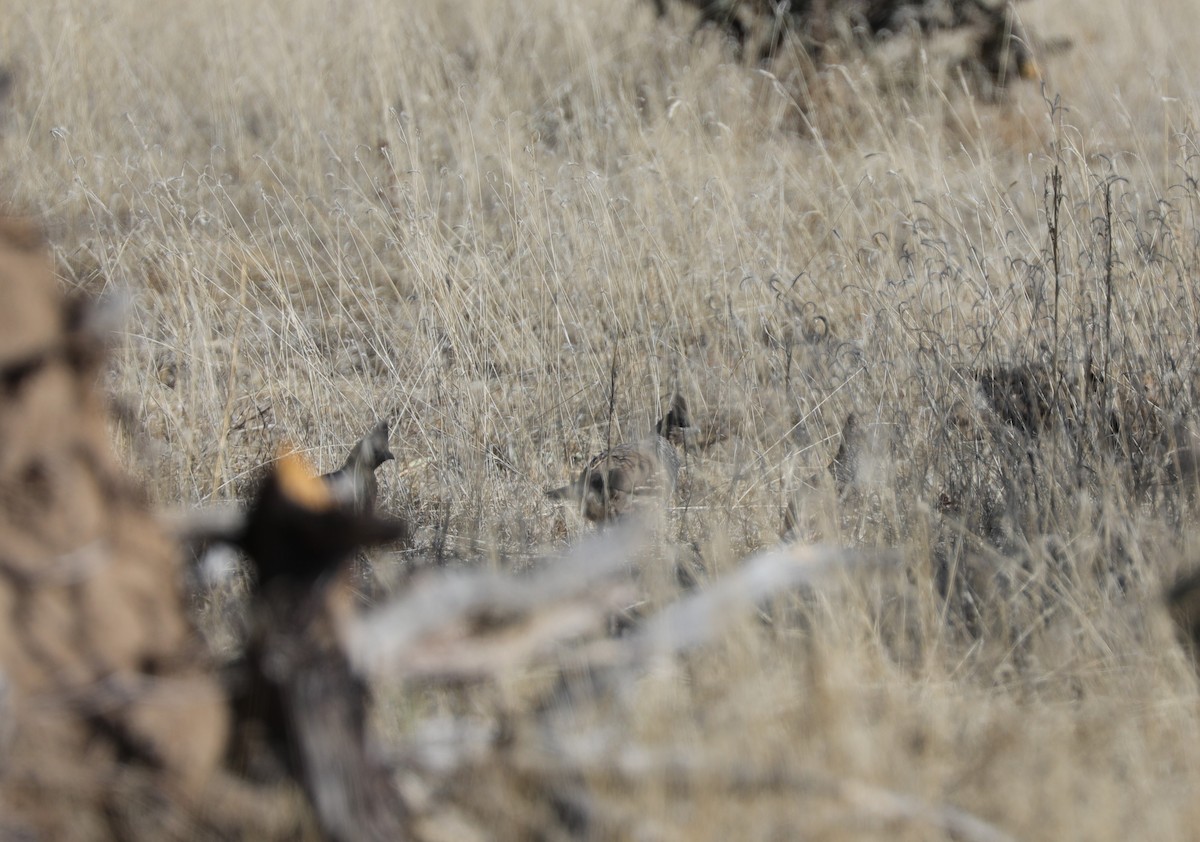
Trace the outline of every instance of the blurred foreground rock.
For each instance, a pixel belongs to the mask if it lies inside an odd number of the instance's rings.
[[[177,587],[175,549],[152,521],[141,494],[122,473],[109,447],[103,398],[95,385],[104,350],[101,332],[89,323],[90,309],[63,300],[36,231],[23,223],[0,220],[0,496],[0,665],[4,690],[4,741],[0,748],[0,807],[3,831],[56,840],[167,835],[164,828],[137,827],[165,804],[176,804],[184,814],[198,801],[223,753],[227,731],[226,705],[187,621]]]

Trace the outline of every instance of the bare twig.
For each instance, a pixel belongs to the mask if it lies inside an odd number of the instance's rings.
[[[237,372],[240,356],[240,346],[243,334],[244,321],[247,310],[246,299],[248,280],[247,266],[242,264],[239,287],[238,318],[233,336],[230,354],[230,369],[226,379],[227,389],[212,474],[211,496],[216,497],[223,483],[228,435],[231,427],[232,411],[236,394]]]

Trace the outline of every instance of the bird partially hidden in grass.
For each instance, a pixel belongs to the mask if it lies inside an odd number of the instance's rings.
[[[342,467],[321,477],[338,501],[348,504],[356,513],[374,513],[378,494],[378,486],[375,471],[386,462],[395,458],[389,448],[389,423],[385,420],[379,422],[370,433],[355,444]]]
[[[340,572],[357,550],[404,537],[408,533],[403,521],[377,518],[371,510],[361,510],[354,500],[339,495],[337,484],[329,480],[330,474],[317,478],[302,457],[290,452],[280,457],[262,485],[234,543],[242,548],[253,562],[257,590],[265,588],[278,579],[305,582]]]
[[[376,510],[378,495],[378,483],[375,472],[384,463],[395,458],[389,448],[389,423],[384,420],[378,422],[372,430],[354,445],[341,468],[321,476],[320,480],[339,504],[360,515],[372,515]],[[376,590],[375,570],[371,562],[363,552],[355,553],[352,572],[360,600],[364,605],[374,601]]]
[[[867,436],[856,412],[849,412],[843,425],[839,447],[827,468],[839,501],[845,501],[847,494],[858,484],[860,456]],[[785,540],[795,536],[801,523],[802,503],[798,496],[793,495],[789,501],[783,516],[783,524],[781,534]],[[816,488],[821,486],[822,478],[819,472],[806,482],[809,487]]]
[[[227,576],[234,568],[234,558],[227,548],[242,546],[242,532],[247,526],[247,513],[232,507],[215,507],[209,510],[191,510],[165,518],[166,524],[185,548],[192,561],[190,569],[195,585],[206,582],[210,584]],[[318,489],[326,500],[328,508],[339,510],[338,517],[372,515],[376,510],[378,487],[375,471],[384,463],[395,458],[389,448],[389,426],[387,421],[380,421],[366,436],[355,444],[342,467],[335,471],[319,476],[313,475],[304,486]],[[369,580],[369,566],[361,552],[355,555],[357,571],[360,579]],[[278,482],[280,472],[287,463],[281,461],[276,465],[271,482]]]
[[[676,394],[667,413],[657,422],[654,435],[642,441],[619,444],[593,457],[572,484],[545,491],[550,499],[574,501],[588,520],[597,523],[615,520],[635,510],[642,499],[663,499],[673,494],[678,479],[680,459],[677,447],[692,428],[685,400]]]

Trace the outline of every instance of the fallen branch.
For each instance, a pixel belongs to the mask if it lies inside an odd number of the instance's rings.
[[[406,670],[428,677],[438,672],[453,673],[456,669],[438,670],[430,660],[435,657],[452,658],[448,642],[457,640],[453,655],[463,673],[495,672],[482,657],[463,648],[469,636],[476,647],[492,646],[491,655],[502,654],[507,664],[515,664],[560,637],[573,638],[607,614],[619,592],[611,581],[627,572],[631,560],[644,543],[642,531],[634,525],[624,529],[606,530],[578,544],[567,556],[527,576],[516,577],[489,572],[434,574],[415,583],[403,596],[365,615],[347,628],[345,640],[350,660],[361,673],[393,676]],[[531,615],[545,612],[549,605],[554,614],[535,619]],[[437,654],[438,638],[447,649]],[[499,639],[485,643],[489,636]]]
[[[624,639],[599,641],[591,646],[585,656],[593,666],[639,667],[649,660],[686,652],[713,641],[736,612],[756,606],[781,593],[810,585],[834,571],[898,563],[900,556],[893,552],[868,552],[828,546],[810,546],[789,544],[773,548],[748,558],[737,570],[696,593],[669,605],[645,621],[639,631]]]
[[[422,681],[426,683],[460,683],[492,678],[552,654],[569,642],[602,634],[607,630],[610,615],[634,599],[632,588],[609,585],[600,592],[567,602],[549,605],[528,616],[498,628],[479,628],[469,624],[458,623],[420,640],[404,650],[395,652],[384,666],[377,665],[377,670],[385,670],[390,677]]]
[[[1013,837],[987,821],[956,806],[926,802],[917,797],[869,783],[780,765],[753,767],[730,760],[705,757],[694,751],[659,751],[636,745],[621,746],[620,734],[610,730],[555,735],[548,740],[545,730],[518,732],[506,753],[514,771],[560,785],[566,782],[603,780],[617,787],[643,789],[657,784],[683,796],[695,796],[699,790],[718,790],[729,796],[793,795],[832,800],[861,815],[882,823],[905,822],[927,825],[963,842],[1012,842]],[[407,740],[403,751],[393,759],[396,765],[434,777],[457,773],[474,764],[492,762],[497,748],[498,730],[490,724],[441,719],[427,722]],[[574,794],[592,808],[600,793],[576,788]]]

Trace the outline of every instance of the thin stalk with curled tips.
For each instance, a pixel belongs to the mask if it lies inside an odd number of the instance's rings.
[[[1114,245],[1112,235],[1112,190],[1113,178],[1105,181],[1104,192],[1105,207],[1104,212],[1105,263],[1105,303],[1104,360],[1101,387],[1103,391],[1103,409],[1106,414],[1109,408],[1108,397],[1108,381],[1111,356],[1111,321],[1113,290]]]

